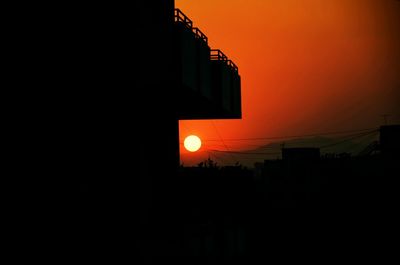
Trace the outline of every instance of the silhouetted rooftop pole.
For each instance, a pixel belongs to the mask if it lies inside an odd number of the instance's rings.
[[[382,114],[384,115],[380,115],[383,117],[384,121],[384,125],[387,125],[387,118],[391,116],[392,115],[386,114]]]

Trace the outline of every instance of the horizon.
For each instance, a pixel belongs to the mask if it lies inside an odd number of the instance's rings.
[[[270,160],[282,159],[281,152],[282,148],[301,148],[308,147],[321,149],[321,156],[328,154],[339,154],[346,153],[354,157],[364,150],[372,143],[378,141],[379,136],[379,132],[378,128],[371,128],[367,130],[355,131],[333,132],[300,136],[288,136],[267,138],[239,139],[225,139],[223,144],[214,144],[222,141],[217,139],[212,140],[204,140],[202,148],[198,151],[193,153],[183,150],[183,158],[181,158],[181,164],[185,166],[195,166],[209,158],[216,162],[222,166],[230,166],[237,163],[247,167],[253,168],[255,163]],[[227,146],[242,141],[251,146],[247,149],[238,151],[232,150],[226,150]],[[217,146],[217,149],[210,149],[210,146]],[[252,144],[247,143],[252,142]]]

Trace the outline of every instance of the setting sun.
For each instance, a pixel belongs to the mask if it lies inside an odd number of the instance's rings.
[[[194,135],[189,135],[191,136],[186,137],[184,141],[184,146],[186,149],[187,150],[191,152],[195,152],[199,150],[201,146],[201,141],[199,137]]]

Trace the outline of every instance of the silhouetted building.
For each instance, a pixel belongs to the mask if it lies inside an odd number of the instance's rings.
[[[140,170],[140,218],[143,228],[141,232],[155,242],[162,242],[157,249],[150,250],[154,256],[167,256],[177,250],[178,238],[172,231],[177,230],[183,221],[177,217],[182,209],[175,202],[180,199],[183,191],[188,188],[181,182],[177,181],[179,165],[179,119],[241,118],[240,79],[237,66],[219,51],[214,58],[206,36],[201,30],[193,26],[193,22],[182,12],[174,8],[174,0],[147,0],[139,2],[139,48],[136,53],[139,57],[139,80],[137,90],[139,97],[135,99],[146,106],[137,112],[132,114],[133,118],[138,117],[139,121],[126,120],[127,123],[134,122],[139,129],[140,134],[136,141],[139,145],[139,150],[131,150],[140,154],[139,166]],[[170,249],[166,250],[167,245]]]
[[[56,52],[55,60],[60,60],[64,67],[56,70],[67,74],[54,80],[55,85],[68,99],[60,119],[62,126],[55,129],[63,132],[53,148],[63,155],[53,160],[63,160],[61,167],[57,164],[54,178],[65,180],[72,179],[74,185],[82,187],[80,194],[65,198],[68,209],[55,219],[68,219],[65,226],[60,224],[48,241],[60,248],[65,246],[66,252],[60,259],[75,254],[90,261],[109,259],[109,263],[121,263],[117,259],[143,257],[141,264],[161,264],[171,261],[178,264],[198,264],[210,258],[213,264],[234,264],[236,254],[246,253],[250,256],[256,253],[265,256],[265,239],[275,242],[288,227],[278,230],[279,222],[270,222],[280,216],[270,214],[271,207],[301,207],[309,202],[318,202],[319,206],[333,205],[394,206],[398,185],[392,185],[399,172],[399,164],[393,160],[388,162],[379,156],[353,159],[319,161],[315,150],[285,150],[284,160],[265,163],[265,168],[253,184],[250,172],[235,168],[185,171],[179,172],[179,119],[224,118],[241,118],[240,79],[236,66],[222,52],[209,48],[206,36],[193,26],[189,19],[174,10],[174,0],[144,0],[133,2],[137,9],[96,5],[85,9],[79,9],[80,14],[65,24],[74,26],[65,30],[65,47]],[[382,128],[382,150],[398,150],[398,129]],[[320,186],[322,197],[312,197],[318,190]],[[185,21],[180,21],[177,15],[182,16]],[[270,237],[274,230],[276,237]],[[55,97],[54,104],[60,102]],[[190,255],[194,258],[187,262]]]
[[[241,118],[241,104],[240,77],[238,72],[238,68],[221,50],[212,50],[208,45],[208,37],[198,28],[193,26],[193,22],[179,9],[175,9],[174,18],[174,45],[175,73],[179,95],[179,119],[218,119]]]
[[[380,147],[382,154],[387,155],[396,156],[400,156],[400,125],[387,125],[385,126],[381,126],[380,129]]]
[[[283,148],[282,151],[282,158],[284,161],[293,162],[314,162],[319,160],[320,158],[320,152],[319,148]]]

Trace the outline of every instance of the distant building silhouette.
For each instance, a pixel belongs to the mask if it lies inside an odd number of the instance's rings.
[[[394,156],[400,157],[400,125],[386,125],[380,127],[380,148],[381,152],[385,155]]]
[[[283,148],[282,151],[282,159],[285,161],[297,161],[301,162],[318,161],[320,158],[320,152],[319,148]]]
[[[264,184],[268,204],[272,207],[281,208],[316,207],[316,205],[327,208],[348,209],[356,205],[361,209],[366,209],[370,207],[375,207],[380,204],[389,205],[393,203],[389,198],[393,195],[394,176],[399,173],[399,155],[400,151],[399,144],[399,125],[381,126],[379,142],[373,142],[356,157],[346,153],[325,155],[321,156],[319,148],[282,148],[282,160],[265,160],[263,164],[257,163],[255,173],[258,181]]]

